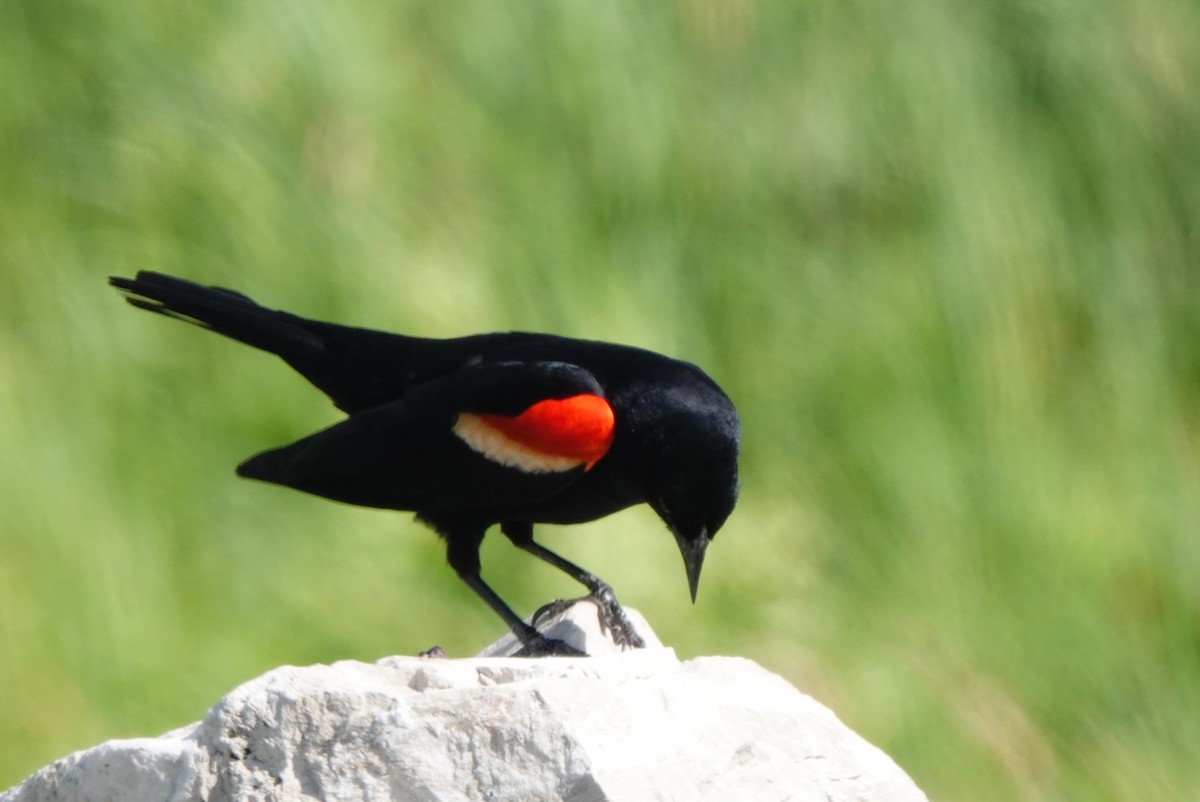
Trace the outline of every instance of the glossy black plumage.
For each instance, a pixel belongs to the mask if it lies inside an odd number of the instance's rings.
[[[707,544],[734,507],[737,497],[738,417],[721,388],[695,366],[641,349],[541,334],[497,333],[450,339],[424,339],[315,321],[264,308],[239,293],[143,271],[133,279],[110,278],[135,306],[194,323],[279,356],[331,399],[348,417],[332,426],[289,445],[252,457],[237,468],[240,475],[359,505],[412,511],[446,540],[449,562],[459,575],[491,605],[532,649],[546,646],[482,581],[477,550],[487,528],[498,523],[515,544],[569,572],[599,595],[612,595],[605,583],[532,542],[532,524],[586,522],[638,503],[648,503],[670,527],[683,554],[693,598]],[[593,466],[533,472],[497,462],[470,448],[453,430],[461,414],[515,417],[539,401],[582,395],[602,396],[611,408],[614,422],[611,446]]]

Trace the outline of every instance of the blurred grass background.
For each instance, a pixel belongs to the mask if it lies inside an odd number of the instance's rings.
[[[336,420],[328,402],[269,356],[125,307],[103,278],[146,267],[243,290],[269,305],[342,322],[442,337],[512,327],[634,343],[699,362],[728,389],[744,415],[743,502],[711,549],[698,605],[692,609],[675,545],[645,508],[543,538],[609,580],[681,654],[743,654],[788,677],[893,756],[934,799],[1192,800],[1200,785],[1200,73],[1200,7],[1186,0],[917,2],[442,3],[115,3],[8,0],[0,37],[0,788],[64,753],[108,738],[155,734],[196,719],[221,693],[275,665],[412,653],[436,643],[467,656],[499,635],[498,623],[446,569],[438,541],[408,516],[355,509],[235,479],[237,461]],[[485,576],[522,612],[575,588],[493,536],[484,547]]]

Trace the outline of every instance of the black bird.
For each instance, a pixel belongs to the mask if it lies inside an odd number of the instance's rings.
[[[566,645],[547,639],[521,620],[480,577],[479,547],[487,529],[496,523],[514,545],[555,566],[585,585],[598,601],[615,636],[641,646],[607,583],[533,541],[533,524],[589,522],[638,503],[648,503],[671,530],[681,551],[693,602],[707,546],[735,506],[738,494],[739,419],[730,399],[706,374],[692,364],[633,347],[533,333],[492,333],[448,339],[419,338],[316,321],[262,307],[243,294],[141,270],[134,279],[111,277],[133,306],[191,322],[282,358],[349,415],[343,421],[291,444],[253,456],[238,467],[237,474],[357,505],[411,511],[445,540],[449,565],[510,627],[529,654],[570,653]]]

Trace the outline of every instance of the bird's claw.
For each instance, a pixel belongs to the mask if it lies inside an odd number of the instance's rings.
[[[567,600],[561,599],[557,599],[544,605],[536,610],[531,617],[531,623],[535,628],[543,618],[553,618],[564,612],[581,599],[573,599]]]
[[[597,608],[597,614],[602,630],[608,633],[613,643],[623,649],[645,648],[645,643],[619,603],[611,587],[606,584],[602,584],[588,596],[567,600],[559,599],[542,606],[533,615],[531,621],[535,627],[542,618],[557,616],[580,601],[591,601]]]
[[[629,619],[609,585],[603,585],[588,597],[597,605],[600,624],[610,635],[613,642],[622,649],[645,648],[645,642]]]
[[[586,653],[575,648],[563,641],[555,639],[547,638],[539,633],[535,636],[530,636],[522,640],[522,647],[512,656],[519,657],[534,658],[559,656],[566,657],[588,657]]]

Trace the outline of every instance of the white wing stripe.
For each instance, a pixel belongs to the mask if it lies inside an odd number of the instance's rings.
[[[569,471],[583,464],[582,460],[564,456],[544,454],[528,447],[489,425],[479,416],[468,413],[461,413],[451,430],[472,449],[491,461],[529,473],[544,473]]]

